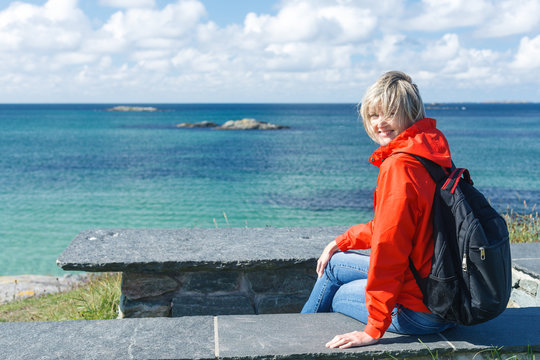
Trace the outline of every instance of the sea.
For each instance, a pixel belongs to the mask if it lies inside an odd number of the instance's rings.
[[[347,226],[368,221],[373,215],[373,193],[378,171],[367,159],[378,146],[368,138],[358,117],[356,104],[128,104],[158,108],[156,112],[112,112],[106,110],[118,104],[1,104],[0,112],[0,275],[39,274],[56,276],[65,273],[56,266],[55,260],[80,231],[99,228],[190,228]],[[426,105],[427,116],[437,119],[438,126],[448,138],[455,165],[469,169],[475,184],[499,211],[533,212],[540,203],[540,103],[439,103]],[[265,131],[223,131],[207,128],[177,128],[178,123],[208,121],[221,123],[248,118],[291,127],[283,130]]]

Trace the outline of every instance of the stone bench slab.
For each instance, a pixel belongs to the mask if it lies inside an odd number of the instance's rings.
[[[270,228],[180,229],[105,229],[84,231],[77,235],[65,251],[59,257],[56,264],[65,270],[78,270],[94,272],[172,272],[196,270],[207,270],[262,269],[266,267],[276,268],[280,264],[286,266],[299,263],[315,262],[326,244],[348,228],[344,227]]]
[[[200,316],[169,318],[79,321],[0,323],[0,359],[204,359],[354,359],[393,358],[431,358],[430,351],[442,358],[471,358],[479,352],[501,347],[500,353],[510,354],[531,352],[540,353],[540,308],[507,309],[501,316],[487,323],[470,327],[459,327],[440,334],[425,336],[410,336],[387,333],[377,344],[366,347],[346,349],[328,349],[323,345],[336,334],[364,329],[364,324],[343,315],[335,313],[313,314],[291,314]]]
[[[428,355],[428,349],[417,340],[421,339],[430,349],[434,349],[441,354],[452,350],[440,336],[434,335],[416,337],[399,335],[387,332],[379,343],[368,347],[345,349],[330,349],[325,347],[325,343],[331,340],[335,335],[364,329],[365,325],[344,315],[335,313],[323,314],[284,314],[249,316],[235,315],[218,317],[218,323],[219,357],[225,359],[266,359],[271,358],[296,359],[315,358],[330,359],[363,359],[386,358],[390,354],[402,358]]]
[[[423,336],[412,336],[400,335],[387,332],[377,344],[365,347],[346,349],[328,349],[323,345],[337,334],[363,329],[365,325],[341,314],[289,314],[246,316],[224,316],[218,317],[219,356],[223,358],[232,359],[244,358],[248,359],[279,358],[289,359],[312,358],[339,359],[409,358],[432,358],[430,353],[437,354],[441,358],[462,356],[469,359],[479,352],[502,347],[500,353],[511,354],[533,352],[540,352],[540,308],[508,309],[496,319],[479,325],[467,327],[459,326],[440,334]]]
[[[207,315],[206,317],[195,317],[173,318],[75,321],[0,323],[0,359],[6,360],[11,359],[120,359],[215,359],[213,318]]]
[[[513,264],[517,269],[526,273],[540,280],[540,243],[536,242],[537,243],[517,243],[511,244],[511,248],[512,260]]]
[[[495,319],[485,323],[468,327],[460,327],[446,331],[444,335],[455,348],[457,352],[466,350],[473,351],[479,351],[493,346],[502,347],[504,352],[527,352],[528,345],[536,352],[540,352],[540,307],[529,307],[527,308],[514,308],[506,309],[505,312]]]

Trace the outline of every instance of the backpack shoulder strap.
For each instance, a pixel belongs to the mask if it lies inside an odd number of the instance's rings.
[[[441,187],[443,183],[449,178],[449,174],[443,167],[436,163],[424,157],[414,154],[404,153],[415,158],[421,163],[428,172],[432,179],[434,180],[438,187]],[[423,293],[426,292],[425,283],[413,263],[411,258],[409,256],[409,267],[418,285]],[[455,166],[452,161],[452,168],[449,170],[455,170]]]
[[[407,153],[409,155],[417,159],[426,169],[434,181],[439,184],[447,179],[449,175],[442,166],[424,157],[418,155]],[[456,168],[452,162],[452,170]]]
[[[446,171],[445,168],[434,162],[428,159],[418,155],[406,153],[417,159],[426,169],[429,173],[432,178],[443,190],[450,189],[449,191],[453,194],[462,176],[468,183],[472,185],[474,184],[471,178],[470,174],[468,170],[463,168],[457,168],[453,162],[449,172]]]

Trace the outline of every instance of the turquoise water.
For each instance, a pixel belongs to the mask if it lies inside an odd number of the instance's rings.
[[[351,225],[368,220],[372,213],[372,194],[378,170],[366,161],[376,146],[365,134],[357,118],[354,104],[239,104],[199,105],[143,104],[158,107],[160,112],[107,112],[108,105],[0,105],[0,247],[0,275],[29,274],[62,274],[55,266],[55,259],[79,232],[86,229],[106,227],[148,227],[153,228]],[[438,118],[438,124],[448,137],[457,166],[469,168],[476,184],[502,212],[508,207],[522,211],[524,199],[529,207],[540,202],[540,104],[440,104],[428,106],[428,116]],[[287,131],[219,131],[208,129],[178,129],[174,125],[181,122],[213,121],[219,123],[246,117],[291,126]]]

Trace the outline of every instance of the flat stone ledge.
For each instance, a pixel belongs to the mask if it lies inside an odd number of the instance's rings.
[[[537,243],[515,243],[511,244],[512,263],[515,268],[535,278],[540,279],[540,243],[536,242]]]
[[[326,313],[322,314],[286,314],[247,316],[221,316],[217,318],[218,328],[219,358],[224,359],[319,359],[365,359],[390,358],[389,354],[403,358],[429,355],[428,349],[418,341],[419,337],[433,351],[437,351],[441,354],[452,350],[440,336],[434,335],[416,337],[393,334],[388,332],[379,343],[368,347],[345,349],[329,349],[325,347],[325,343],[332,339],[335,335],[364,329],[365,325],[344,315],[335,313]]]
[[[213,321],[212,317],[185,317],[177,318],[107,320],[81,321],[36,322],[0,323],[0,359],[6,360],[15,359],[130,359],[215,359]]]
[[[106,229],[85,231],[78,234],[65,251],[59,257],[56,264],[65,270],[77,270],[95,272],[158,272],[162,273],[194,270],[201,271],[241,269],[254,269],[277,268],[302,263],[314,263],[327,243],[346,230],[346,227],[308,227],[304,228],[234,228],[212,229]]]
[[[364,324],[338,313],[310,314],[196,316],[172,318],[80,321],[0,323],[0,359],[7,359],[99,359],[307,359],[364,359],[389,358],[431,359],[430,351],[441,359],[471,358],[479,352],[501,347],[500,353],[511,354],[533,352],[540,353],[540,307],[508,309],[499,317],[486,323],[470,327],[458,327],[440,334],[425,336],[410,336],[387,333],[377,344],[366,347],[347,349],[328,349],[323,345],[337,334],[364,329]]]
[[[460,327],[446,331],[444,335],[455,349],[456,352],[476,352],[496,346],[501,347],[505,353],[522,352],[526,353],[529,349],[536,353],[540,352],[540,316],[540,307],[529,307],[527,308],[518,308],[508,309],[497,318],[488,322],[478,325],[467,327]]]
[[[471,358],[481,351],[502,347],[501,353],[511,354],[533,352],[540,353],[540,329],[537,325],[540,320],[540,308],[507,309],[500,317],[483,324],[469,327],[457,327],[440,334],[424,336],[410,336],[394,334],[389,332],[375,345],[349,349],[328,349],[323,345],[337,334],[363,329],[365,325],[341,314],[289,314],[246,316],[221,316],[217,318],[218,326],[219,356],[225,359],[268,359],[272,358],[295,359],[311,358],[316,359],[364,359],[397,358],[432,359],[430,351],[441,359]]]

